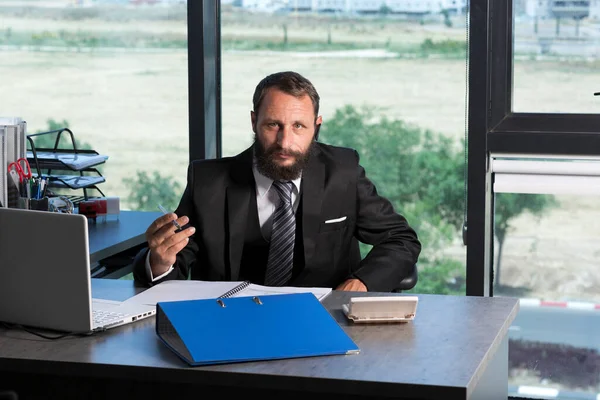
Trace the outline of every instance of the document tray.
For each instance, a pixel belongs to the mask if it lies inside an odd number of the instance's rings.
[[[99,154],[93,150],[73,150],[55,149],[37,149],[35,156],[31,150],[27,152],[28,161],[35,166],[36,158],[40,169],[50,169],[67,170],[80,171],[106,162],[108,156]]]
[[[49,179],[49,186],[56,188],[63,188],[78,189],[91,187],[101,183],[105,182],[105,178],[102,176],[90,176],[68,175],[42,175],[42,177]]]

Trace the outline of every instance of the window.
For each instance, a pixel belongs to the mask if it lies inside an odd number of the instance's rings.
[[[490,165],[494,176],[495,214],[494,235],[494,295],[521,297],[520,311],[509,332],[509,384],[513,393],[529,394],[535,397],[550,390],[577,398],[595,397],[600,387],[600,381],[597,368],[600,357],[597,353],[600,344],[595,333],[598,329],[594,326],[600,303],[600,278],[597,273],[600,251],[600,230],[593,225],[582,221],[598,219],[600,211],[598,205],[600,198],[600,160],[595,157],[526,156],[502,155],[491,156]]]
[[[465,294],[465,249],[460,235],[464,212],[464,168],[466,35],[465,14],[425,17],[393,16],[380,11],[381,3],[373,2],[374,8],[363,7],[368,13],[342,13],[333,15],[311,10],[304,12],[287,11],[251,13],[245,7],[221,4],[222,103],[223,156],[238,154],[253,143],[250,114],[255,86],[265,76],[276,71],[295,70],[311,80],[321,95],[321,113],[324,121],[319,140],[326,143],[356,148],[361,157],[361,162],[381,193],[387,196],[416,229],[425,246],[419,264],[419,282],[414,292]]]
[[[577,98],[576,81],[587,79],[585,69],[596,62],[594,54],[584,60],[565,53],[559,56],[552,54],[523,56],[523,35],[533,35],[537,17],[541,33],[543,17],[552,20],[554,2],[543,3],[538,14],[523,15],[513,10],[513,1],[493,3],[494,9],[488,9],[485,1],[473,0],[469,96],[469,175],[468,246],[467,251],[468,271],[475,271],[467,282],[467,291],[483,295],[514,296],[521,298],[521,309],[510,330],[509,361],[509,394],[521,398],[559,398],[582,399],[597,397],[600,390],[598,379],[599,351],[596,302],[600,296],[600,288],[594,284],[597,235],[589,222],[595,219],[598,193],[590,183],[597,180],[600,117],[592,106],[584,105],[585,97]],[[562,11],[579,12],[582,4],[565,1]],[[561,17],[560,35],[569,28],[573,34],[577,25],[564,23]],[[571,52],[581,52],[577,39],[573,39]],[[534,70],[545,79],[535,82],[538,77],[522,73]],[[584,16],[580,22],[580,29],[590,22]],[[574,82],[569,88],[563,86],[567,78]],[[479,264],[480,272],[470,267]],[[475,56],[489,53],[489,58]],[[520,216],[510,216],[520,209]]]
[[[98,186],[106,196],[120,196],[122,209],[150,209],[156,211],[158,202],[171,209],[175,207],[184,188],[188,158],[187,10],[185,1],[134,2],[85,0],[53,2],[30,0],[11,2],[11,6],[1,8],[3,60],[0,64],[0,74],[5,95],[2,104],[2,115],[20,117],[27,121],[28,133],[67,127],[71,129],[79,146],[91,148],[109,157],[100,169],[106,181]]]
[[[591,10],[589,2],[567,1],[563,2],[549,2],[549,9],[544,8],[542,1],[539,8],[523,9],[515,8],[515,16],[513,29],[514,69],[513,112],[571,113],[597,113],[600,108],[600,98],[592,96],[594,92],[600,90],[597,82],[598,58],[600,54],[597,35],[590,32],[595,32],[595,22],[589,18]]]

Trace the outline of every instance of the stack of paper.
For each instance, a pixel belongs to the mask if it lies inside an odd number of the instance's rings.
[[[7,147],[6,140],[7,142],[6,128],[0,125],[0,166],[4,169],[0,175],[0,207],[8,207],[7,194],[8,173],[7,166],[8,168]]]
[[[61,188],[80,189],[89,187],[105,182],[105,178],[102,176],[89,176],[67,175],[50,175],[42,174],[42,177],[49,179],[49,187]]]
[[[9,204],[8,181],[8,164],[15,162],[20,158],[24,158],[26,153],[26,130],[27,124],[22,118],[14,117],[0,117],[0,164],[2,171],[0,178],[0,203],[5,207],[16,207],[17,203]],[[18,202],[18,195],[16,199]]]
[[[80,171],[80,170],[103,163],[108,159],[108,156],[95,153],[85,152],[77,152],[79,153],[67,152],[36,151],[37,160],[40,164],[40,168],[45,169],[64,169],[66,167],[72,170]],[[34,156],[32,151],[28,151],[27,156],[31,163],[33,164]]]
[[[271,287],[253,284],[248,282],[210,281],[188,280],[171,280],[163,282],[148,289],[141,293],[126,300],[125,302],[139,304],[155,305],[159,302],[164,302],[190,300],[211,299],[223,297],[261,296],[268,295],[302,293],[313,293],[320,302],[333,290],[330,288],[283,287]]]

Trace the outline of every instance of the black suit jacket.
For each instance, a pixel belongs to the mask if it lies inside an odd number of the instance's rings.
[[[295,286],[335,287],[348,278],[359,278],[370,291],[391,291],[410,273],[419,256],[421,245],[414,230],[409,226],[405,218],[396,212],[388,200],[380,196],[360,165],[358,153],[354,150],[315,143],[315,150],[302,174],[302,226],[305,267],[289,284]],[[189,272],[191,279],[206,280],[239,280],[240,264],[248,217],[248,207],[255,183],[252,170],[253,147],[236,156],[217,159],[195,161],[190,163],[186,188],[176,212],[178,216],[188,216],[196,231],[185,248],[179,253],[173,271],[162,279],[186,279]],[[149,285],[145,270],[146,248],[136,256],[134,263],[134,278]],[[374,246],[368,255],[361,261],[357,240]],[[343,221],[334,223],[324,221],[346,217]]]

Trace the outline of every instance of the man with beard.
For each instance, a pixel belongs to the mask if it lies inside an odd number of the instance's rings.
[[[393,290],[411,271],[419,256],[421,245],[416,234],[404,217],[395,212],[390,202],[378,194],[374,185],[366,176],[355,150],[317,143],[322,118],[319,114],[319,95],[309,80],[297,73],[288,71],[268,75],[256,87],[251,114],[254,144],[237,156],[211,160],[198,160],[189,164],[186,188],[176,212],[159,217],[146,231],[148,247],[139,253],[134,262],[134,276],[137,281],[150,285],[169,279],[191,279],[217,281],[246,281],[269,286],[329,287],[340,290],[385,292]],[[358,241],[372,245],[370,252],[361,260]],[[173,221],[183,227],[180,231]]]

